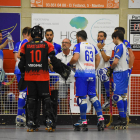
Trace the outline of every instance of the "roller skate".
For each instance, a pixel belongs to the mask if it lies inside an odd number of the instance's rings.
[[[97,122],[98,131],[102,131],[101,130],[103,131],[105,126],[104,123],[104,117],[102,116],[100,117],[98,117],[98,124]]]
[[[110,104],[110,100],[107,96],[106,101],[102,106],[102,110],[105,111],[109,111]],[[114,101],[112,99],[112,106],[116,107],[116,105]]]
[[[80,120],[72,126],[74,126],[74,131],[80,131],[80,130],[84,131],[88,131],[87,124],[87,120]]]
[[[28,126],[27,124],[28,127],[27,132],[34,132],[39,130],[38,127],[40,126],[36,125],[33,121],[28,121]]]
[[[123,129],[124,130],[128,128],[127,123],[127,122],[126,118],[120,118],[119,116],[118,120],[112,123],[113,127],[114,130]]]
[[[110,106],[110,99],[107,97],[105,102],[102,106],[102,110],[104,111],[108,111]]]
[[[49,117],[46,121],[46,126],[45,130],[47,130],[49,132],[54,132],[55,130],[55,125],[51,119],[50,121]]]
[[[21,126],[25,127],[26,125],[26,119],[25,114],[21,114],[23,115],[19,115],[16,117],[15,124],[16,122],[16,126],[23,127]]]

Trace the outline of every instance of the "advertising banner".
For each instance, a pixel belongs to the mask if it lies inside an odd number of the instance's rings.
[[[0,26],[0,30],[2,30],[3,41],[1,42],[5,43],[4,42],[7,38],[8,33],[10,33],[12,35],[14,46],[19,40],[20,42],[20,13],[0,13],[0,20],[1,18]],[[4,48],[7,49],[8,49],[8,45]]]
[[[128,25],[127,23],[128,27],[127,34],[127,38],[131,45],[132,50],[140,50],[140,15],[128,15]]]
[[[105,44],[107,44],[110,49],[114,48],[115,45],[114,44],[112,41],[112,37],[111,36],[114,31],[115,27],[119,26],[119,15],[113,14],[76,14],[78,15],[72,14],[38,14],[34,13],[33,15],[32,13],[32,27],[36,25],[39,25],[43,27],[45,31],[47,29],[52,29],[54,33],[54,37],[53,42],[55,42],[61,45],[63,40],[63,39],[67,38],[71,40],[71,45],[72,43],[71,49],[73,50],[75,44],[77,44],[76,35],[77,31],[84,30],[87,32],[88,40],[86,40],[90,43],[91,43],[96,46],[97,44],[97,40],[98,32],[101,31],[105,31],[107,34],[107,38],[105,42]],[[78,113],[79,111],[79,106],[77,106],[77,98],[75,95],[75,88],[74,83],[73,81],[70,85],[70,100],[71,112],[74,113]],[[91,108],[91,104],[90,104],[89,100],[87,100],[89,105],[88,106],[87,112],[89,112]],[[46,40],[45,37],[44,40]]]
[[[6,7],[21,7],[21,0],[0,0],[0,8],[1,6]]]
[[[75,1],[76,0],[65,1],[67,0],[50,0],[52,1],[44,0],[31,0],[31,7],[44,7],[59,8],[119,8],[119,0],[82,0],[84,1],[79,0]]]
[[[86,31],[88,36],[88,40],[86,40],[96,46],[97,42],[97,39],[98,31],[105,31],[107,34],[107,38],[105,42],[109,47],[114,47],[114,43],[112,42],[112,38],[111,36],[114,31],[114,28],[118,26],[119,26],[119,15],[117,14],[76,14],[41,14],[33,13],[32,16],[32,27],[36,25],[39,25],[43,27],[45,31],[47,29],[52,29],[54,32],[54,39],[53,41],[59,44],[61,44],[62,40],[66,38],[68,38],[70,39],[72,44],[71,48],[73,49],[74,45],[77,43],[76,36],[76,32],[81,30],[85,30]]]
[[[129,0],[129,4],[128,7],[131,8],[140,8],[140,0]]]

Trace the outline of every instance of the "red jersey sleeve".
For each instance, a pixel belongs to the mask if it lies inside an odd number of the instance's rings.
[[[25,44],[27,43],[25,43],[21,46],[20,51],[21,49],[21,53],[25,54]]]
[[[45,41],[48,45],[48,54],[53,51],[54,51],[54,47],[50,42],[46,41]]]

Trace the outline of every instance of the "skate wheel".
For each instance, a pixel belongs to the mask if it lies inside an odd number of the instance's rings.
[[[29,129],[27,129],[27,132],[29,132]]]
[[[34,132],[33,128],[32,130],[31,128],[30,132]]]
[[[38,127],[37,129],[36,127],[35,131],[39,131]]]
[[[126,129],[128,129],[128,126],[126,126]]]
[[[117,130],[118,130],[118,126],[114,126],[114,129]]]
[[[75,126],[74,131],[80,131],[81,129],[76,127]]]
[[[101,131],[101,127],[99,125],[98,127],[98,131]]]
[[[88,128],[83,128],[82,131],[88,131]]]
[[[122,129],[125,130],[126,128],[126,126],[123,126]]]
[[[52,132],[56,131],[54,130],[56,129],[52,129]]]
[[[48,130],[47,126],[45,129],[46,130]]]
[[[52,127],[51,127],[47,129],[49,131],[47,132],[52,132]]]

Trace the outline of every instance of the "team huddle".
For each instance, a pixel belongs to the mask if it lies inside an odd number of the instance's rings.
[[[46,130],[51,131],[55,131],[57,119],[57,104],[58,97],[62,94],[60,89],[49,90],[51,76],[49,76],[49,73],[55,72],[61,75],[65,82],[74,70],[75,75],[74,76],[76,80],[76,88],[77,104],[80,109],[80,119],[77,123],[73,124],[74,130],[78,131],[82,129],[84,131],[88,130],[86,114],[87,108],[87,94],[89,97],[90,101],[95,109],[97,114],[97,125],[98,131],[104,130],[105,126],[104,118],[102,111],[106,110],[110,105],[110,83],[112,83],[111,89],[114,93],[112,97],[112,104],[116,104],[119,112],[119,116],[117,120],[112,123],[113,126],[127,126],[126,112],[127,114],[127,90],[129,81],[129,77],[131,73],[134,61],[134,56],[130,45],[128,41],[124,39],[125,30],[121,27],[116,27],[112,33],[112,37],[114,45],[114,55],[113,59],[111,58],[112,54],[112,49],[107,45],[105,43],[107,35],[104,31],[98,31],[97,43],[96,47],[87,41],[88,36],[84,30],[78,31],[76,35],[77,43],[73,48],[73,52],[70,50],[71,42],[69,39],[65,38],[62,42],[62,47],[58,44],[53,42],[54,33],[51,29],[47,29],[45,32],[46,41],[43,41],[44,37],[44,29],[39,26],[34,26],[33,28],[25,27],[22,33],[23,37],[23,41],[17,42],[13,50],[14,54],[16,63],[15,72],[19,86],[19,90],[18,111],[16,119],[16,125],[23,125],[28,127],[27,132],[37,131],[40,125],[39,117],[40,113],[41,102],[42,100],[43,116],[43,122],[46,127]],[[103,83],[106,93],[106,97],[105,102],[102,106],[96,94],[96,76],[98,76]],[[54,83],[58,83],[59,81],[57,78]],[[113,79],[113,82],[110,80]]]

